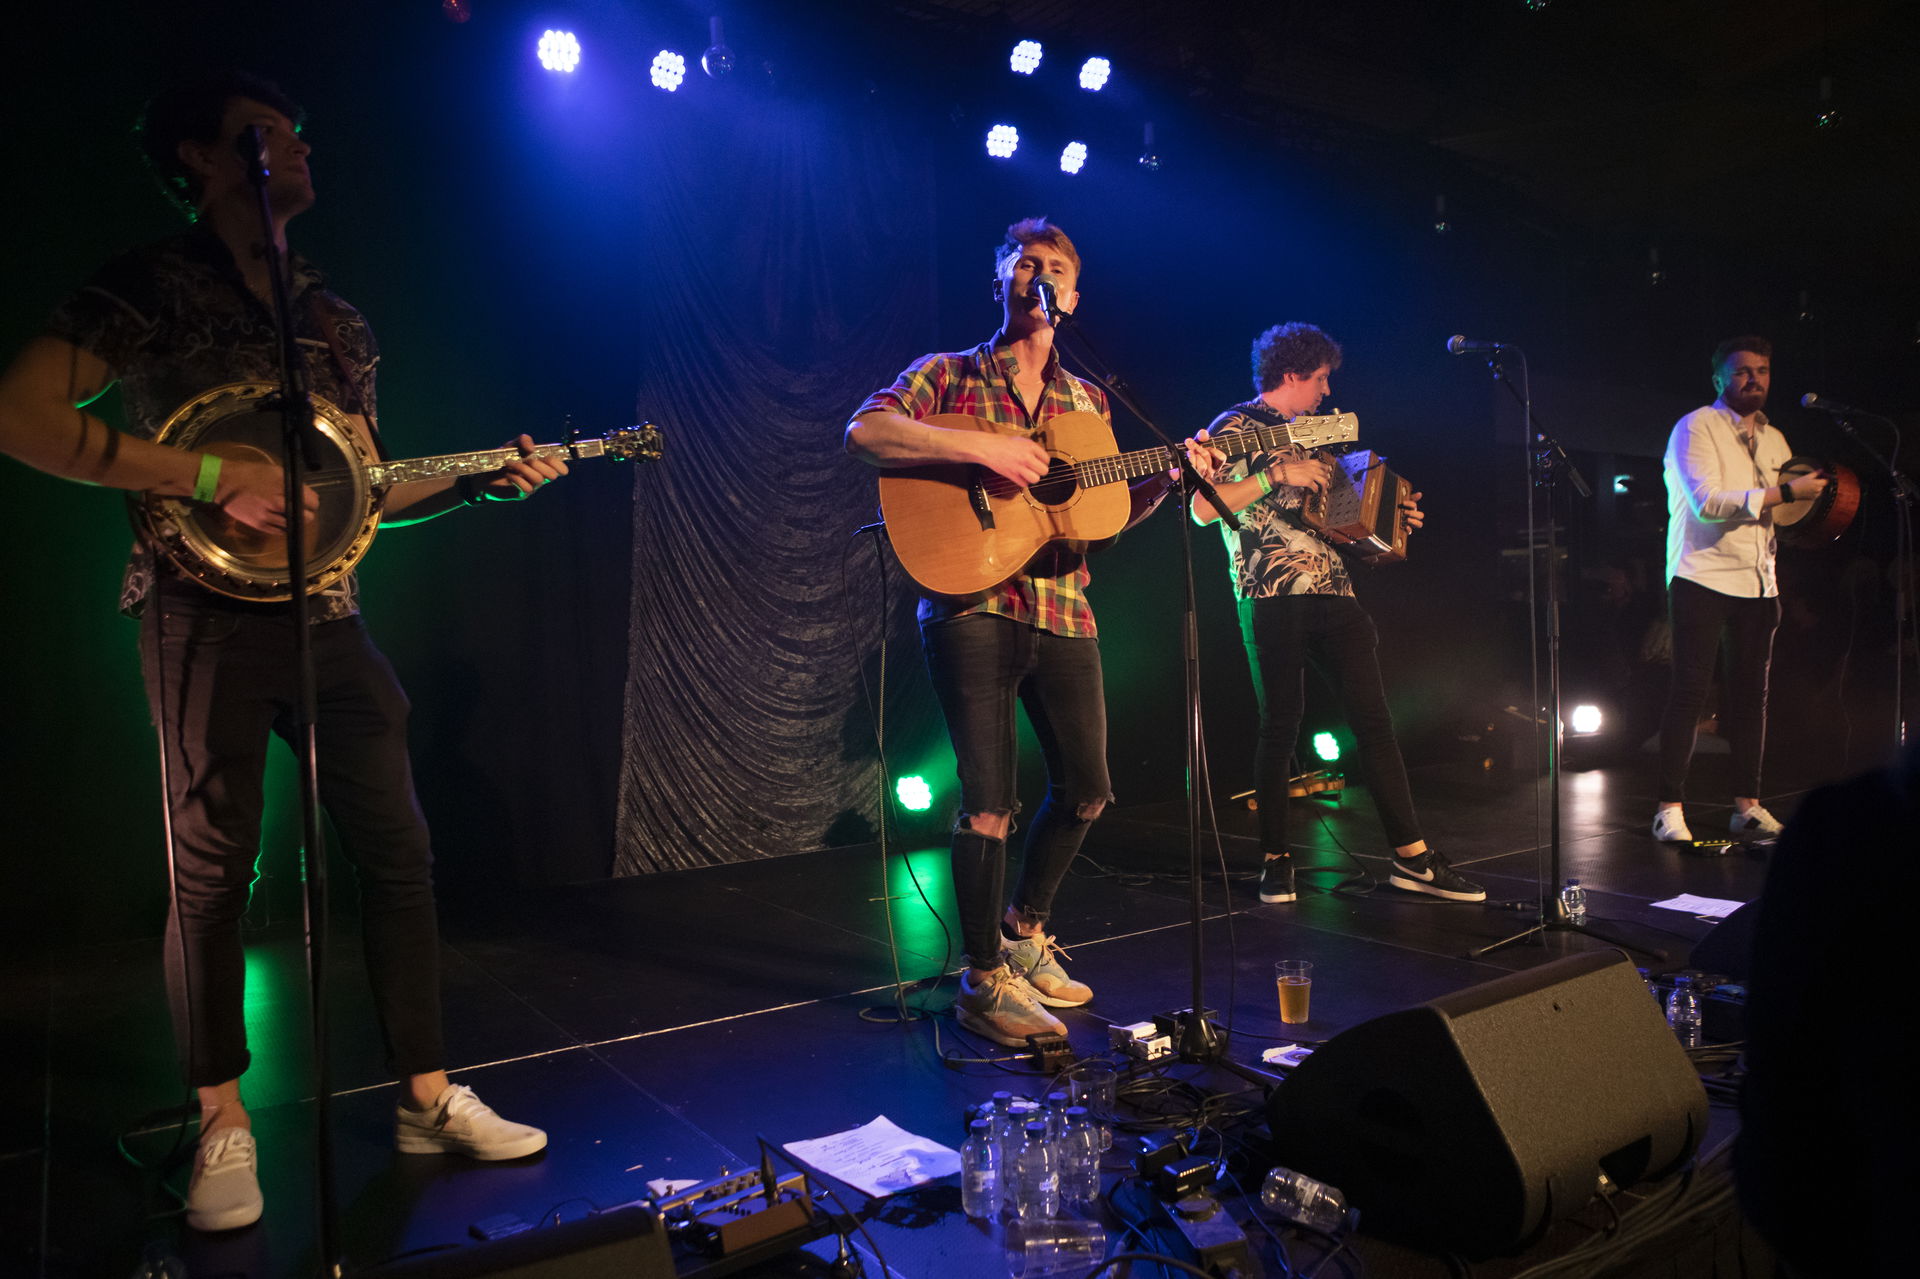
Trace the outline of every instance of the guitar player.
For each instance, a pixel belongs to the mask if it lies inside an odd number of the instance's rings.
[[[960,1024],[1005,1046],[1024,1046],[1031,1034],[1065,1032],[1048,1007],[1076,1007],[1091,1001],[1093,990],[1065,973],[1060,950],[1045,927],[1058,887],[1086,834],[1109,800],[1103,682],[1084,548],[1056,542],[1015,575],[977,600],[921,599],[919,618],[927,667],[946,720],[958,766],[962,802],[952,837],[951,868],[968,966],[954,1007]],[[1051,288],[1057,309],[1070,314],[1078,304],[1080,257],[1065,232],[1042,218],[1015,222],[997,253],[992,291],[1003,312],[999,332],[971,350],[923,355],[862,405],[846,429],[845,446],[856,457],[881,469],[958,462],[986,468],[1019,486],[1033,485],[1047,473],[1050,458],[1044,444],[1050,419],[1076,410],[1110,418],[1104,393],[1061,368],[1052,318],[1038,294]],[[1023,703],[1046,758],[1047,794],[1026,835],[1020,880],[1004,912],[1007,846],[1017,810],[1015,700]],[[1174,486],[1164,473],[1131,485],[1128,527],[1144,518]],[[967,414],[994,424],[992,430],[953,429],[921,420],[942,413]],[[1196,464],[1209,476],[1217,459],[1188,441]]]
[[[1309,663],[1332,684],[1357,742],[1360,765],[1394,854],[1391,885],[1460,903],[1485,901],[1485,889],[1461,876],[1422,838],[1379,669],[1377,629],[1358,601],[1339,551],[1299,519],[1306,498],[1329,485],[1332,463],[1322,456],[1257,452],[1234,462],[1217,487],[1223,501],[1240,515],[1240,531],[1221,526],[1260,712],[1254,764],[1263,862],[1258,894],[1264,903],[1292,902],[1298,897],[1288,840],[1288,779],[1304,708],[1304,675]],[[1268,329],[1251,348],[1255,397],[1222,413],[1208,428],[1212,437],[1313,412],[1329,392],[1329,376],[1343,360],[1340,346],[1315,325],[1293,322]],[[1423,523],[1416,492],[1401,505],[1410,529]],[[1219,519],[1207,503],[1194,503],[1194,519],[1203,526]]]
[[[137,133],[159,184],[195,225],[186,232],[116,259],[58,308],[45,334],[28,345],[0,379],[0,450],[46,472],[85,483],[216,504],[236,523],[272,535],[286,529],[281,467],[168,448],[151,440],[178,405],[219,384],[277,380],[277,348],[258,199],[239,149],[249,125],[264,132],[275,246],[284,252],[286,223],[315,202],[298,107],[268,81],[226,72],[159,94],[149,103]],[[200,1130],[185,1207],[188,1225],[207,1232],[251,1225],[263,1212],[253,1137],[239,1082],[248,1065],[240,920],[247,906],[262,821],[262,775],[271,735],[284,729],[295,686],[286,606],[229,599],[202,588],[140,546],[129,569],[121,607],[141,619],[141,659],[154,721],[165,744],[176,879],[164,950],[167,986],[184,1071],[200,1102]],[[322,800],[359,875],[368,972],[391,1071],[401,1082],[394,1141],[403,1153],[459,1153],[481,1160],[514,1159],[545,1147],[544,1131],[504,1119],[447,1077],[442,1042],[438,938],[428,833],[414,795],[406,744],[406,697],[361,623],[350,578],[310,603],[319,714],[316,728]],[[296,256],[291,259],[292,309],[315,395],[355,411],[356,426],[372,436],[375,347],[365,321]],[[382,520],[409,524],[467,503],[523,498],[566,471],[564,463],[526,456],[533,441],[520,436],[521,458],[488,475],[394,486]],[[118,380],[130,431],[117,431],[83,408]]]

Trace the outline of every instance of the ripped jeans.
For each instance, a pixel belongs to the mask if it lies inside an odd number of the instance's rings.
[[[1022,868],[1011,906],[1028,922],[1045,923],[1057,889],[1091,825],[1110,797],[1103,684],[1097,639],[1063,637],[994,614],[971,614],[923,626],[922,641],[930,677],[944,713],[957,763],[962,798],[952,846],[952,872],[963,941],[971,967],[998,967],[1007,864],[1006,841],[968,828],[968,816],[1018,813],[1016,699],[1024,706],[1047,765],[1047,792],[1025,839]]]

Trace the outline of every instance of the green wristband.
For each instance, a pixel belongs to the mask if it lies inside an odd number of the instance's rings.
[[[217,486],[222,464],[221,456],[210,453],[201,454],[201,459],[192,495],[194,502],[211,503],[215,501],[217,494]]]
[[[1257,474],[1256,478],[1261,488],[1262,496],[1269,495],[1274,487],[1268,471],[1264,469]]]

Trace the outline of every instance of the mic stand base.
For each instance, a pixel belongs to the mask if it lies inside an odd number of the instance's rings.
[[[1663,963],[1669,958],[1666,952],[1629,941],[1604,931],[1585,926],[1577,926],[1569,921],[1543,912],[1543,917],[1536,923],[1521,931],[1465,953],[1464,958],[1478,958],[1506,947],[1535,939],[1543,940],[1546,933],[1559,933],[1583,937],[1625,950],[1645,955]]]

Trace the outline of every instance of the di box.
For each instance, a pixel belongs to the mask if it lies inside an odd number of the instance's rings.
[[[1524,1246],[1590,1202],[1602,1171],[1620,1186],[1676,1171],[1693,1155],[1706,1129],[1705,1089],[1635,970],[1618,951],[1568,957],[1361,1024],[1335,1037],[1294,1070],[1269,1099],[1269,1118],[1278,1162],[1342,1188],[1369,1231],[1419,1246],[1484,1256]]]

